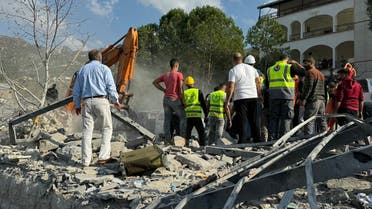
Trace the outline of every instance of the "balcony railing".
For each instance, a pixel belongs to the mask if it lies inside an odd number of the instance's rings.
[[[339,1],[341,0],[313,0],[313,1],[306,3],[300,3],[300,5],[294,6],[289,8],[283,9],[278,10],[277,15],[279,17],[293,13],[303,10],[319,6]]]
[[[345,24],[337,25],[337,32],[341,32],[351,30],[355,29],[354,28],[354,23],[347,23]]]
[[[267,17],[273,19],[277,18],[278,16],[277,17],[278,13],[276,12],[277,11],[273,12],[263,15],[260,16],[260,18],[263,17]]]
[[[316,30],[313,30],[308,32],[304,32],[303,34],[303,38],[309,38],[319,36],[326,34],[332,33],[333,31],[333,30],[332,26],[328,26],[330,27],[321,28]]]
[[[301,39],[301,35],[299,32],[298,34],[294,34],[290,35],[290,41],[293,41]]]

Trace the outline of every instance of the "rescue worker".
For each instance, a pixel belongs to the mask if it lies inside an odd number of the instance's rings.
[[[204,125],[202,119],[202,111],[206,117],[207,113],[207,109],[203,94],[200,90],[194,87],[195,82],[192,76],[188,76],[185,81],[186,86],[187,90],[184,91],[185,111],[186,117],[186,146],[188,146],[191,135],[192,129],[195,127],[198,133],[199,145],[204,146],[206,145],[205,138],[205,134]]]
[[[225,112],[227,113],[227,117],[231,120],[230,117],[231,119],[230,111],[225,111],[224,109],[224,105],[226,101],[226,89],[227,87],[225,83],[219,85],[217,90],[211,93],[208,100],[207,99],[208,115],[208,126],[209,131],[208,140],[210,145],[214,144],[215,145],[221,145],[223,141],[221,141],[223,133],[225,121]]]
[[[253,141],[254,142],[258,142],[261,140],[262,136],[262,132],[265,132],[266,128],[266,127],[263,123],[263,101],[257,103],[257,109],[254,115],[254,121],[255,127],[251,127],[255,129],[256,129],[256,136],[254,136]],[[264,80],[264,76],[262,72],[256,68],[254,66],[256,62],[255,57],[251,55],[249,55],[244,59],[244,63],[245,63],[256,69],[257,72],[259,76],[259,79],[261,87],[261,95],[263,95],[263,90],[262,85]],[[264,141],[268,140],[264,138],[263,141]]]
[[[296,74],[301,74],[301,66],[295,61],[287,62],[289,61],[289,57],[285,55],[281,55],[279,60],[272,66],[268,69],[267,74],[267,80],[266,84],[269,90],[270,107],[269,108],[269,140],[276,140],[278,139],[291,129],[291,123],[294,116],[294,98],[295,82],[293,78]]]

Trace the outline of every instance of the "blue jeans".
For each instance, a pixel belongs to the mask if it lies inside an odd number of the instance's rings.
[[[184,107],[181,102],[180,99],[175,99],[167,97],[164,97],[163,101],[164,115],[164,131],[165,139],[169,142],[171,138],[171,132],[170,130],[171,124],[172,115],[174,112],[179,119],[180,133],[181,137],[186,137],[186,118],[184,110]]]
[[[225,123],[224,119],[219,118],[215,117],[209,117],[208,122],[209,130],[209,134],[208,138],[209,142],[209,145],[213,144],[218,145],[223,145],[222,141],[221,141],[224,129],[224,123]]]

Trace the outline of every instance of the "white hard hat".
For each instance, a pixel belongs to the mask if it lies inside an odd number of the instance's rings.
[[[249,64],[255,64],[256,62],[254,56],[250,55],[249,55],[244,59],[244,63]]]

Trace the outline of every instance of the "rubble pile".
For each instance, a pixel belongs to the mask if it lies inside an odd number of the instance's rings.
[[[0,146],[0,175],[5,184],[1,184],[10,193],[0,192],[0,199],[9,199],[1,202],[0,208],[24,208],[22,204],[29,205],[36,204],[31,199],[42,199],[52,205],[51,193],[62,201],[71,202],[64,207],[60,206],[58,208],[75,208],[69,206],[73,205],[77,208],[92,208],[109,206],[112,208],[142,208],[161,196],[165,196],[181,190],[215,173],[219,170],[231,166],[232,160],[226,156],[222,158],[218,156],[204,155],[201,149],[193,149],[186,147],[162,146],[163,153],[162,158],[163,166],[154,171],[136,176],[125,176],[119,162],[120,153],[132,151],[125,146],[126,138],[122,135],[116,135],[111,143],[114,162],[102,165],[96,164],[101,138],[100,134],[94,133],[93,140],[94,164],[85,168],[80,165],[81,151],[81,133],[76,133],[72,135],[65,135],[59,132],[50,134],[42,131],[37,142],[32,144],[12,146]],[[17,184],[28,185],[36,191],[28,199],[29,203],[25,200],[19,201],[16,195],[11,195],[12,188],[18,190],[20,186],[13,187]],[[140,147],[151,146],[150,142]],[[44,208],[39,206],[29,208]],[[32,189],[27,189],[28,193]]]
[[[174,137],[173,141],[174,145],[154,145],[151,137],[139,134],[143,127],[131,131],[115,130],[111,145],[112,162],[101,165],[97,163],[102,135],[95,132],[92,139],[93,161],[90,167],[81,166],[81,140],[80,121],[73,120],[69,113],[56,111],[27,122],[17,128],[17,145],[9,145],[0,146],[0,198],[0,208],[56,208],[60,209],[75,208],[144,208],[158,202],[171,200],[169,205],[162,203],[153,208],[172,208],[190,193],[205,189],[203,195],[207,198],[215,197],[206,195],[209,191],[221,196],[223,190],[239,184],[238,182],[246,177],[252,179],[248,182],[253,186],[255,181],[262,181],[256,189],[259,194],[271,187],[278,187],[295,183],[306,178],[304,172],[297,172],[308,152],[321,140],[327,139],[320,134],[310,139],[293,138],[276,147],[277,142],[265,142],[257,144],[234,145],[227,139],[222,139],[225,145],[200,147],[196,140],[192,140],[189,147],[185,147],[185,140],[181,137]],[[353,140],[347,135],[362,139],[368,132],[360,125],[348,129],[335,137],[336,144],[331,145],[320,159],[313,162],[314,168],[324,162],[331,166],[335,164],[334,171],[314,170],[315,174],[327,176],[330,171],[335,176],[354,176],[341,179],[334,179],[314,184],[318,208],[368,208],[372,203],[372,176],[367,174],[355,176],[355,171],[363,171],[359,167],[372,168],[366,164],[372,159],[370,155],[371,145],[361,149],[353,143],[349,148],[355,151],[338,155],[336,147],[341,147]],[[250,197],[249,201],[238,204],[233,208],[254,209],[278,208],[285,195],[284,189],[254,198]],[[309,208],[307,191],[301,183],[294,191],[293,198],[287,208]],[[339,165],[337,160],[332,161],[332,155],[345,160]],[[280,173],[288,171],[292,175],[280,177]],[[220,200],[208,199],[204,201],[212,201],[215,206]],[[224,202],[212,208],[223,208]],[[354,164],[356,168],[344,166],[346,164]],[[274,162],[275,158],[283,158]],[[264,175],[259,175],[264,170]]]
[[[182,190],[208,177],[232,166],[238,158],[205,154],[204,150],[186,147],[166,146],[162,148],[163,154],[162,158],[163,166],[150,173],[136,176],[124,176],[119,161],[100,166],[95,164],[85,168],[80,165],[80,133],[69,136],[56,132],[41,140],[39,148],[27,146],[0,146],[0,183],[4,189],[0,190],[0,199],[5,200],[0,204],[0,208],[49,208],[40,204],[53,205],[53,201],[64,202],[52,208],[143,208],[151,203],[156,199],[169,195]],[[372,183],[367,180],[350,177],[339,180],[330,180],[324,183],[317,184],[317,190],[319,205],[323,208],[354,208],[360,205],[356,197],[359,192],[372,193]],[[280,193],[260,200],[238,205],[235,208],[277,208],[284,193]],[[307,201],[307,193],[305,189],[297,189],[294,195],[293,208],[308,208]],[[124,147],[123,136],[119,135],[112,141],[113,158],[118,159],[121,152],[128,152],[132,150]],[[94,134],[93,148],[96,158],[99,150],[100,134]]]

